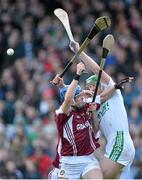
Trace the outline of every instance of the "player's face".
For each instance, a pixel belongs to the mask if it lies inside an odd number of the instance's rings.
[[[75,98],[75,102],[78,107],[84,106],[85,104],[85,98],[83,94]]]

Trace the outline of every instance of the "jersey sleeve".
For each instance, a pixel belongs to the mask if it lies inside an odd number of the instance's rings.
[[[69,116],[63,112],[61,108],[59,108],[59,109],[55,111],[55,118],[57,125],[59,124],[63,124],[67,121]]]
[[[105,85],[105,89],[108,88],[109,88],[115,85],[115,83],[112,79],[111,77],[110,80],[108,84],[106,85],[105,83],[104,87]],[[118,96],[122,97],[120,96],[122,96],[121,93],[120,89],[116,89],[115,93],[114,93],[113,97]]]
[[[64,114],[61,108],[60,108],[55,111],[56,113],[56,115],[63,114]]]
[[[114,86],[115,83],[112,79],[111,77],[110,80],[108,84],[106,84],[102,83],[102,88],[103,90],[108,88]]]

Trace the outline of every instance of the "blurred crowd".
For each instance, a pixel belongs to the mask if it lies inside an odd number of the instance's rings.
[[[123,173],[126,178],[142,178],[142,29],[142,23],[141,19],[142,13],[142,0],[54,0],[1,0],[0,3],[0,94],[0,178],[26,179],[47,178],[47,174],[52,168],[52,161],[54,157],[57,141],[57,132],[54,120],[54,111],[60,106],[60,101],[57,88],[49,82],[56,74],[61,72],[73,55],[69,48],[69,40],[65,31],[60,21],[53,14],[54,9],[59,7],[65,9],[68,13],[72,30],[75,40],[81,44],[87,35],[93,24],[96,18],[105,15],[109,16],[112,21],[111,28],[97,35],[91,42],[86,50],[89,55],[99,63],[102,51],[102,40],[108,33],[112,33],[116,41],[115,46],[112,53],[108,56],[105,70],[116,82],[121,79],[128,76],[133,76],[135,79],[133,83],[126,85],[122,93],[124,98],[125,105],[127,110],[131,135],[133,139],[136,150],[135,160],[129,173]],[[65,83],[69,84],[73,77],[75,70],[75,65],[73,65],[64,77]],[[13,48],[15,53],[11,56],[6,54],[7,48]],[[84,86],[83,80],[89,76],[89,73],[83,76],[81,85]]]

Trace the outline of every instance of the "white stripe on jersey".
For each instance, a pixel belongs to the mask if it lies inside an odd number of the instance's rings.
[[[60,161],[61,155],[62,143],[60,138],[57,150],[59,157],[59,163]]]
[[[73,130],[72,126],[73,116],[71,116],[68,121],[68,122],[65,123],[63,130],[63,137],[69,141],[69,142],[72,146],[73,150],[73,154],[76,155],[77,155],[77,150],[76,145],[74,139],[75,139],[73,134]],[[69,125],[68,123],[69,121]]]
[[[77,155],[77,148],[75,142],[75,138],[73,132],[73,116],[70,117],[72,118],[69,118],[68,122],[67,120],[67,125],[71,134],[73,142],[73,147],[75,151],[75,155]]]
[[[71,144],[73,148],[73,154],[76,155],[77,155],[77,150],[76,145],[74,139],[73,133],[72,133],[69,125],[67,124],[69,123],[66,123],[65,128],[67,134]]]

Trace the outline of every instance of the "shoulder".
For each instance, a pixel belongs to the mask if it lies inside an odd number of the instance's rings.
[[[61,108],[61,107],[55,111],[56,116],[57,115],[62,114],[64,114]]]
[[[71,112],[70,112],[67,114],[64,113],[61,108],[60,108],[56,110],[55,113],[55,117],[56,123],[61,122],[66,122],[69,118],[71,114]]]

